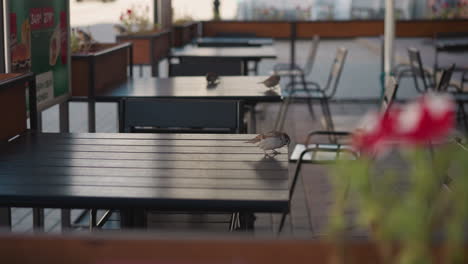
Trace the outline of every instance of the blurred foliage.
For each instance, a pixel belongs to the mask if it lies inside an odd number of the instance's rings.
[[[377,245],[382,263],[421,264],[433,263],[430,252],[436,235],[443,237],[444,263],[463,263],[465,229],[468,218],[468,171],[467,152],[456,143],[419,149],[406,150],[400,152],[408,168],[402,171],[388,168],[381,168],[376,160],[364,157],[358,160],[340,161],[333,169],[333,181],[335,193],[335,202],[331,212],[330,226],[333,240],[339,245],[347,233],[347,218],[344,213],[346,209],[351,207],[357,210],[358,225],[368,230],[371,240]],[[401,179],[407,180],[405,188],[401,187]],[[448,189],[446,184],[449,179],[453,179]],[[354,200],[352,206],[350,200]]]
[[[193,22],[195,20],[190,16],[186,15],[186,16],[179,18],[173,22],[173,25],[183,25],[187,23]]]

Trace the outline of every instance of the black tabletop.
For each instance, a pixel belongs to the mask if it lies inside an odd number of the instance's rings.
[[[116,209],[135,208],[156,209],[160,210],[221,211],[283,212],[288,210],[288,156],[286,148],[281,149],[281,154],[273,158],[264,158],[263,151],[256,146],[244,142],[255,135],[205,134],[70,134],[38,133],[23,136],[5,145],[0,148],[0,206],[67,208],[112,208]]]
[[[171,57],[199,57],[222,58],[238,58],[246,60],[249,59],[258,59],[267,58],[274,59],[277,57],[274,49],[272,46],[250,47],[196,47],[188,46],[182,49],[173,49],[171,53]]]
[[[119,100],[123,98],[142,98],[146,97],[157,98],[186,98],[209,99],[222,99],[241,100],[261,102],[273,102],[281,100],[280,89],[278,88],[272,90],[259,83],[269,77],[267,76],[229,76],[224,77],[220,77],[219,83],[212,87],[207,87],[207,82],[205,77],[183,77],[161,78],[147,77],[149,78],[134,78],[106,92],[96,95],[96,99],[101,100]]]
[[[449,38],[437,39],[435,43],[435,46],[438,51],[444,51],[451,52],[449,51],[458,52],[464,52],[468,51],[468,37],[464,37],[466,38]]]
[[[242,45],[251,45],[255,46],[260,45],[258,46],[265,45],[273,45],[273,39],[271,38],[259,38],[251,37],[253,38],[242,37],[238,38],[234,37],[205,37],[201,38],[197,38],[194,43],[201,44],[213,44],[224,45],[222,44],[231,45],[236,45],[234,44]]]

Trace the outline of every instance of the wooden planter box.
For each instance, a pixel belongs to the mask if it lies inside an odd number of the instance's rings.
[[[124,43],[120,44],[110,43],[105,44],[101,43],[99,44],[95,44],[89,53],[84,54],[72,54],[72,76],[71,80],[72,84],[72,96],[83,96],[92,98],[97,92],[101,92],[111,87],[119,84],[127,80],[128,76],[127,71],[128,66],[130,66],[130,75],[132,75],[132,62],[131,58],[132,50],[132,45],[129,43]]]
[[[307,240],[278,240],[242,239],[234,237],[225,238],[221,237],[209,239],[185,239],[170,237],[157,239],[150,236],[139,236],[123,233],[122,237],[101,235],[77,236],[65,235],[52,237],[41,235],[14,234],[0,236],[0,246],[3,250],[2,257],[5,263],[44,263],[55,264],[67,262],[72,264],[103,263],[110,263],[102,260],[125,260],[129,263],[234,263],[233,259],[245,264],[284,264],[289,263],[300,264],[323,263],[369,264],[386,263],[385,260],[380,259],[374,244],[365,241],[348,243],[342,251],[338,252],[336,247],[326,242]],[[444,249],[436,245],[431,252],[433,263],[443,263]],[[462,256],[467,257],[466,246]],[[80,257],[76,258],[76,252],[80,252]],[[339,258],[339,253],[343,254],[344,258]]]
[[[171,41],[171,31],[167,30],[149,34],[142,34],[120,35],[117,36],[117,42],[122,43],[129,42],[133,44],[133,60],[134,64],[143,65],[151,65],[152,69],[152,76],[158,76],[158,63],[163,59],[170,55]]]
[[[33,73],[10,73],[8,74],[0,74],[0,144],[13,137],[24,132],[27,128],[27,113],[25,89],[29,86],[28,93],[29,99],[30,125],[31,129],[37,129],[37,123],[36,99],[35,78]]]
[[[198,28],[199,22],[190,22],[180,25],[174,25],[173,28],[173,46],[178,47],[184,46],[185,45],[191,42],[194,38],[198,37]]]

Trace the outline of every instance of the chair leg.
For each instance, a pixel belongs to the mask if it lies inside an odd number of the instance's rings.
[[[320,101],[325,120],[326,130],[329,131],[334,131],[334,126],[332,118],[331,113],[328,102],[328,99],[321,99]],[[329,138],[331,143],[336,143],[336,137],[332,135],[330,135]]]
[[[231,232],[235,231],[237,226],[238,220],[238,213],[236,212],[234,213],[232,213],[230,223],[229,231]]]
[[[293,99],[292,96],[288,96],[281,105],[275,122],[274,129],[277,131],[283,131],[285,121],[289,107],[290,104]]]
[[[44,209],[42,208],[33,208],[33,229],[36,231],[44,231],[44,219],[45,221]]]
[[[107,210],[103,216],[102,216],[100,220],[96,222],[96,227],[98,228],[102,228],[108,220],[109,220],[113,213],[113,210]]]
[[[11,208],[9,207],[0,207],[0,229],[6,228],[7,229],[11,230],[12,227],[11,222]]]
[[[288,215],[287,213],[283,213],[280,223],[280,225],[278,231],[278,236],[281,233],[285,223],[286,217]]]
[[[316,120],[316,116],[313,108],[312,100],[313,99],[309,98],[307,100],[308,109],[310,114],[312,118],[312,119]]]
[[[96,227],[97,223],[97,209],[91,209],[90,211],[89,226],[89,230],[92,231]]]
[[[465,133],[468,134],[468,123],[467,116],[464,105],[464,102],[459,102],[459,110],[461,113],[462,121],[465,129]]]
[[[302,160],[304,153],[302,153],[297,163],[294,173],[293,179],[291,183],[290,190],[289,199],[291,202],[294,193],[295,187],[297,183],[300,173],[302,165]],[[287,213],[283,213],[278,232],[278,234],[281,233],[282,230],[285,222],[286,216],[289,214]]]

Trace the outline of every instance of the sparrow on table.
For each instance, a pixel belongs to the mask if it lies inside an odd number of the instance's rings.
[[[280,76],[275,74],[272,75],[262,82],[259,82],[263,84],[268,88],[274,88],[279,84],[280,80]]]
[[[256,137],[250,140],[246,141],[246,143],[259,143],[258,146],[260,148],[264,151],[265,155],[265,156],[272,157],[280,153],[275,150],[289,144],[290,142],[290,137],[285,133],[276,131],[272,131],[267,133],[257,135]],[[268,150],[272,150],[272,151],[269,155],[267,152]]]
[[[206,79],[209,86],[212,85],[216,84],[216,83],[219,79],[219,77],[217,73],[213,72],[208,72],[206,75]]]

